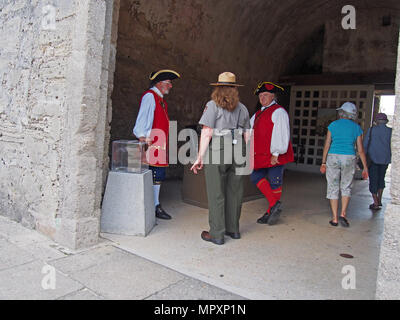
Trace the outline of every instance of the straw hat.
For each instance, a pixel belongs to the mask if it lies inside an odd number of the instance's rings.
[[[209,85],[216,86],[236,86],[234,87],[244,86],[242,85],[236,84],[236,75],[230,72],[223,72],[225,73],[221,73],[218,77],[218,82],[216,83],[212,83]]]

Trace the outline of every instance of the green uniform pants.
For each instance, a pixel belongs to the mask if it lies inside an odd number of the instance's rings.
[[[232,154],[232,164],[224,164],[224,149],[222,143],[219,152],[220,164],[212,164],[212,156],[210,156],[210,162],[204,166],[207,191],[209,211],[209,216],[210,234],[212,238],[219,239],[224,238],[225,232],[239,232],[239,221],[241,212],[243,193],[243,175],[236,175],[236,169],[245,165],[238,165],[233,158],[233,151]],[[211,146],[209,150],[211,151]]]

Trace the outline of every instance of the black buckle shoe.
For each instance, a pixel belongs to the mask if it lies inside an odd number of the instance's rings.
[[[164,211],[161,207],[161,205],[157,205],[156,207],[155,214],[157,218],[166,220],[170,220],[171,218],[171,216]]]
[[[232,232],[225,232],[225,234],[233,239],[240,239],[241,237],[240,233],[238,232],[230,233]]]
[[[270,216],[268,220],[268,224],[271,225],[275,224],[279,218],[281,210],[281,202],[279,201],[277,201],[275,205],[270,209]]]
[[[262,217],[257,220],[257,223],[262,224],[267,224],[270,216],[267,211]]]

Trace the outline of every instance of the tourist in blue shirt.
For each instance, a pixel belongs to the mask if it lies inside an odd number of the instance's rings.
[[[321,173],[326,174],[327,184],[327,197],[330,201],[332,213],[332,220],[328,222],[333,226],[338,226],[338,219],[344,227],[348,227],[349,223],[346,217],[347,209],[350,200],[356,164],[356,146],[364,167],[362,174],[364,179],[368,179],[368,169],[362,141],[362,136],[363,132],[360,126],[355,122],[357,115],[357,107],[352,103],[346,102],[339,109],[339,119],[331,123],[328,127],[328,131],[323,152],[323,157],[320,169]],[[342,205],[339,220],[338,215],[339,191],[341,191],[341,201]]]
[[[369,172],[369,189],[375,202],[369,206],[370,209],[375,210],[379,210],[382,205],[382,198],[383,190],[385,187],[385,176],[388,166],[391,162],[391,144],[392,128],[385,126],[388,122],[387,115],[384,113],[378,113],[375,118],[376,125],[369,129],[368,129],[364,143],[365,152],[369,155],[371,162],[368,168]]]

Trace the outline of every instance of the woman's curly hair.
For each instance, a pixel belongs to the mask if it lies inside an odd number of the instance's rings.
[[[237,106],[239,102],[239,92],[237,88],[236,87],[226,86],[217,86],[213,91],[211,97],[212,100],[215,101],[218,106],[231,112],[236,109]]]
[[[357,114],[355,113],[350,113],[343,110],[339,110],[338,113],[340,118],[345,119],[347,119],[355,121],[357,120]]]

